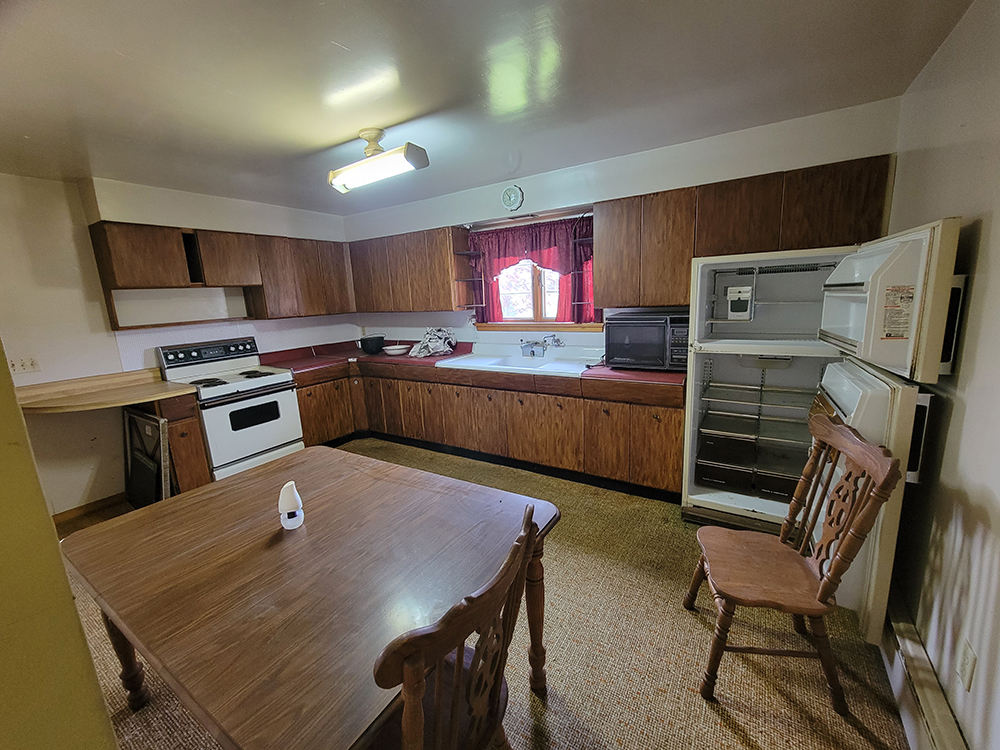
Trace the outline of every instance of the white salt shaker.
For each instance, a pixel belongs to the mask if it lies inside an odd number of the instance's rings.
[[[294,481],[289,481],[282,488],[279,495],[278,507],[281,523],[284,529],[292,530],[301,526],[304,520],[301,497],[297,491]]]

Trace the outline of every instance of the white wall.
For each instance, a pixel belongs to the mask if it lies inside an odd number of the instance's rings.
[[[94,178],[80,183],[89,224],[101,220],[127,222],[201,229],[338,241],[344,241],[344,219],[336,215],[234,199],[134,184],[100,178]]]
[[[890,99],[600,161],[517,179],[516,183],[524,190],[524,203],[517,215],[593,203],[610,199],[893,152],[896,144],[900,100]],[[499,202],[501,193],[507,182],[388,208],[344,217],[347,239],[357,239],[488,220],[508,215]]]
[[[42,370],[13,376],[16,386],[155,366],[154,346],[243,335],[256,335],[264,352],[354,338],[359,330],[350,316],[224,323],[208,326],[182,326],[113,333],[109,324],[87,225],[101,217],[92,213],[100,204],[108,219],[341,240],[344,226],[340,217],[240,201],[167,191],[104,180],[95,181],[98,191],[71,183],[0,174],[0,328],[9,358],[35,357]],[[119,408],[74,414],[29,415],[26,420],[44,493],[51,512],[56,513],[124,491],[121,414]]]
[[[1000,303],[1000,79],[1000,2],[977,0],[902,98],[892,229],[899,230],[953,214],[964,217],[958,264],[972,274],[957,372],[940,383],[936,390],[942,396],[933,430],[932,468],[938,472],[937,479],[906,495],[896,568],[909,608],[966,739],[972,749],[1000,748],[1000,555],[1000,468],[996,438],[1000,417],[1000,343],[995,316]],[[967,638],[979,658],[971,691],[966,693],[955,672],[960,643]]]

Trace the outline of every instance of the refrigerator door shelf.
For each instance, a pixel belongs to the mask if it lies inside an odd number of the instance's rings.
[[[833,345],[817,340],[755,340],[721,339],[708,342],[695,342],[690,345],[690,351],[696,353],[744,354],[758,356],[765,352],[768,357],[836,357],[841,355],[841,351]]]
[[[960,222],[959,218],[950,218],[862,245],[857,253],[845,257],[826,281],[819,338],[845,352],[906,378],[927,383],[937,383],[949,310]]]

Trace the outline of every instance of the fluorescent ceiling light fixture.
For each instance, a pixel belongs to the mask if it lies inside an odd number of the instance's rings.
[[[350,190],[407,172],[428,167],[429,161],[426,150],[410,142],[389,151],[384,151],[378,142],[385,136],[383,129],[370,128],[360,131],[359,136],[369,142],[365,149],[366,159],[329,172],[328,179],[329,185],[342,193],[346,193]]]
[[[359,101],[372,99],[399,88],[399,75],[396,67],[386,67],[375,72],[363,80],[353,84],[328,93],[324,98],[325,105],[332,107],[339,107]]]

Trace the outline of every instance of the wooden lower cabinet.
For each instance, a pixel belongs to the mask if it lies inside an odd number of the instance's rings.
[[[172,474],[179,493],[200,487],[212,481],[204,442],[198,417],[192,417],[175,421],[168,422],[168,441]]]
[[[470,388],[470,423],[473,435],[473,449],[484,453],[508,457],[508,399],[511,395],[504,391],[490,389]]]
[[[621,481],[630,481],[630,405],[618,402],[586,400],[584,404],[585,454],[585,473]]]
[[[510,457],[539,464],[580,472],[584,471],[584,408],[582,399],[527,393],[513,393],[508,400],[508,447]]]
[[[380,378],[365,377],[361,379],[363,383],[368,425],[369,430],[379,433],[386,433],[386,423],[381,384]]]
[[[675,492],[681,489],[683,458],[683,409],[485,388],[374,377],[351,377],[300,390],[300,403],[307,445],[328,441],[355,429],[405,437]],[[343,418],[328,416],[335,424],[327,424],[309,412],[321,403],[326,411],[338,409]],[[333,389],[320,394],[320,387]]]
[[[318,445],[351,433],[355,429],[349,382],[347,378],[324,382],[299,389],[297,393],[303,432],[303,440],[306,446]]]
[[[398,385],[402,422],[402,436],[414,439],[425,440],[423,402],[422,394],[424,383],[412,381],[397,381]]]
[[[403,418],[400,394],[400,382],[393,379],[380,379],[383,413],[385,421],[385,427],[383,431],[387,434],[399,436],[403,435]]]
[[[630,411],[629,481],[636,484],[677,492],[681,490],[683,470],[683,432],[684,410],[631,404]]]

